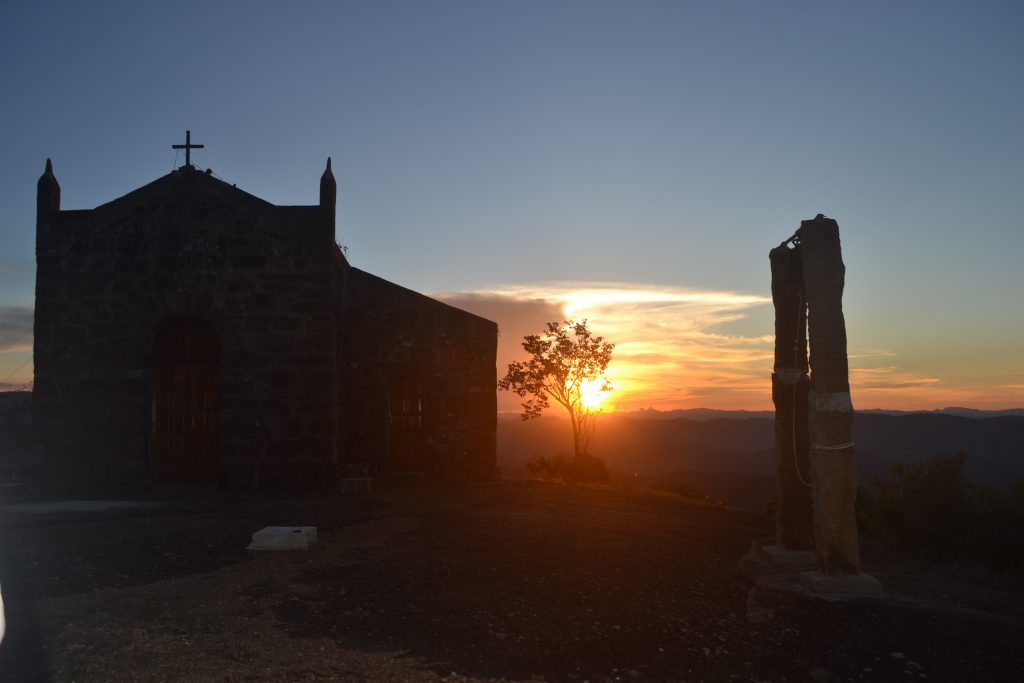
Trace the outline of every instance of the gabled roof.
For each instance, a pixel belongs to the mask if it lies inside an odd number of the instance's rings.
[[[182,201],[187,202],[203,199],[218,199],[232,203],[248,203],[255,207],[266,208],[276,205],[248,193],[209,174],[190,167],[182,167],[118,198],[96,207],[97,212],[116,208],[122,210],[138,204],[148,203],[156,199],[169,198],[178,198]]]

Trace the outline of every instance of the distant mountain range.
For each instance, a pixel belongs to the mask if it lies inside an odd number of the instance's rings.
[[[714,419],[740,419],[760,417],[773,417],[773,411],[720,410],[703,408],[662,411],[650,408],[615,414],[620,415],[648,419],[676,419],[681,418],[700,421],[706,421]],[[952,415],[977,419],[984,419],[993,417],[1024,416],[1024,408],[1016,408],[1001,410],[982,410],[963,407],[947,407],[943,409],[907,411],[884,409],[872,409],[858,410],[858,413],[893,415],[932,414]]]
[[[745,508],[759,510],[774,497],[774,420],[771,412],[697,410],[660,412],[648,410],[602,416],[594,451],[617,474],[647,483],[678,485],[700,491]],[[1024,477],[1024,410],[988,412],[951,407],[937,412],[860,411],[855,415],[854,430],[858,468],[862,475],[886,474],[892,464],[921,462],[937,454],[967,453],[967,477],[978,483],[998,486]],[[567,420],[548,416],[525,422],[515,415],[502,414],[498,423],[498,463],[506,477],[526,474],[526,463],[539,456],[571,451],[571,433]]]

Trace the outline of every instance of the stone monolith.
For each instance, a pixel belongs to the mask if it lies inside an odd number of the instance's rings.
[[[806,329],[806,302],[804,294],[801,249],[783,244],[770,252],[772,280],[772,295],[775,311],[775,357],[772,378],[772,395],[775,408],[775,447],[777,483],[776,510],[776,544],[782,550],[810,550],[814,549],[813,515],[808,454],[808,394],[809,386]]]
[[[828,575],[860,573],[860,565],[857,529],[854,508],[856,493],[856,472],[852,428],[853,411],[850,395],[846,333],[842,302],[845,274],[837,222],[820,214],[815,219],[803,221],[797,234],[801,246],[804,289],[807,302],[810,355],[809,428],[810,446],[809,451],[814,510],[813,526],[817,561],[822,572]]]

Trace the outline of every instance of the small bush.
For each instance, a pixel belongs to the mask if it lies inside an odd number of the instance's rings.
[[[609,472],[605,463],[602,459],[586,454],[575,457],[565,454],[559,454],[550,458],[540,457],[528,463],[527,467],[530,473],[543,479],[547,479],[583,483],[606,483],[609,478]]]
[[[944,456],[938,455],[929,460],[908,466],[894,465],[888,478],[876,476],[858,491],[857,508],[858,524],[864,535],[876,538],[889,548],[908,551],[931,560],[980,564],[1000,569],[1024,568],[1024,481],[1017,481],[1006,490],[972,485],[964,476],[965,453]]]

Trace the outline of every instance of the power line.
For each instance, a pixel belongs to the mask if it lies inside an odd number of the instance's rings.
[[[2,380],[0,380],[0,384],[6,384],[8,380],[12,378],[16,374],[32,360],[32,356],[31,355],[23,361],[19,366]]]
[[[30,327],[24,330],[18,337],[14,339],[14,341],[10,343],[10,346],[14,346],[34,328]]]

